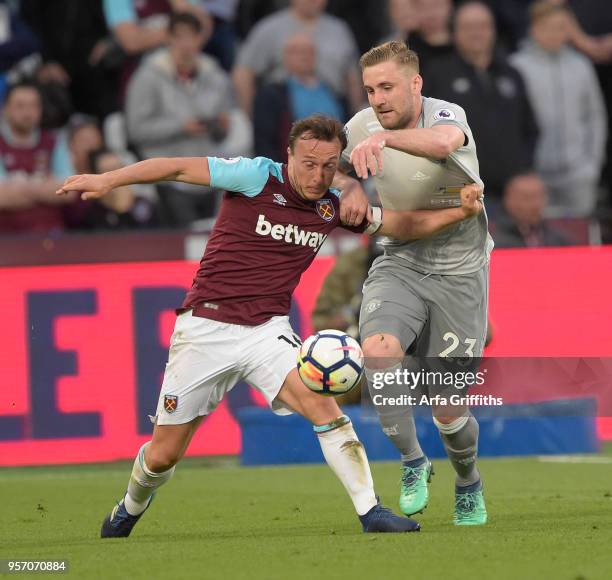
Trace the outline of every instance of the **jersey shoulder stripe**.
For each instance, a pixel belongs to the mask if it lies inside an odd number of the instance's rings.
[[[208,157],[209,172],[211,177],[210,184],[214,188],[241,193],[248,197],[254,197],[261,193],[271,176],[277,179],[280,183],[284,183],[281,164],[264,157],[249,158],[239,157],[229,159],[213,157]]]

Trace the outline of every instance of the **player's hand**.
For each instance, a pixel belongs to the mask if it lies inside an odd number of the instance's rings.
[[[99,198],[107,194],[112,190],[112,186],[108,177],[104,174],[95,175],[91,174],[73,175],[65,180],[61,188],[56,191],[56,195],[65,195],[71,192],[76,192],[80,194],[81,199],[86,200]]]
[[[472,217],[479,214],[483,209],[482,197],[483,191],[482,187],[477,184],[468,184],[463,187],[460,192],[461,202],[461,207],[466,217]]]
[[[340,219],[343,224],[350,226],[356,226],[362,223],[369,207],[368,199],[363,189],[358,181],[353,180],[351,187],[343,190],[340,199]]]
[[[373,134],[354,148],[350,156],[350,163],[354,166],[357,176],[365,180],[368,176],[368,171],[373,176],[383,170],[382,150],[384,149],[386,142],[386,132],[382,131]]]

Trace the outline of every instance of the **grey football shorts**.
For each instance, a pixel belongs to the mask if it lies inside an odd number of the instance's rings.
[[[363,299],[360,314],[360,340],[380,333],[389,334],[397,337],[404,351],[419,357],[447,357],[469,359],[481,357],[487,330],[488,264],[475,273],[464,275],[452,275],[424,274],[413,269],[408,261],[396,256],[386,254],[376,259],[371,268],[363,288]]]

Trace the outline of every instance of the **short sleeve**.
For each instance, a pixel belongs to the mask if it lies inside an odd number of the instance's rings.
[[[211,179],[210,183],[211,187],[241,193],[249,197],[254,197],[260,193],[271,175],[283,182],[282,165],[264,157],[251,158],[237,157],[228,159],[213,157],[207,157]]]
[[[108,28],[111,29],[123,22],[136,22],[138,19],[133,4],[133,0],[103,0],[103,8],[104,14]]]
[[[429,114],[429,118],[426,126],[431,127],[438,125],[452,125],[456,126],[462,130],[466,136],[466,140],[470,132],[468,126],[466,114],[463,108],[455,104],[449,103],[445,103],[438,106],[434,107]]]

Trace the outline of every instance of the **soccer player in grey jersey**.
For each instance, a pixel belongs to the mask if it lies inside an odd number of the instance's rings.
[[[480,357],[484,346],[487,323],[488,263],[493,243],[488,233],[486,213],[481,212],[478,216],[452,226],[430,237],[410,242],[387,239],[384,243],[385,253],[375,261],[364,287],[360,323],[360,333],[366,358],[366,373],[370,390],[374,395],[373,380],[376,373],[397,371],[407,350],[417,357],[458,357],[472,359]],[[353,166],[358,177],[372,175],[383,206],[394,210],[435,209],[457,205],[460,188],[471,181],[480,184],[476,146],[463,109],[457,105],[421,95],[422,84],[417,55],[402,42],[390,42],[373,48],[362,56],[360,63],[370,107],[356,114],[346,125],[348,145],[343,154],[346,169]],[[434,420],[456,473],[454,524],[477,525],[486,523],[487,517],[479,471],[476,466],[478,424],[467,408],[432,406]],[[431,464],[420,448],[410,408],[387,407],[381,404],[377,409],[383,430],[401,452],[403,470],[400,506],[405,514],[420,513],[427,505],[429,497],[427,484],[432,472]],[[341,217],[349,224],[359,222],[365,212],[366,201],[361,189],[351,186],[347,177],[337,176],[335,184],[346,188],[343,201],[346,209]],[[407,359],[409,364],[415,364],[415,359]]]

